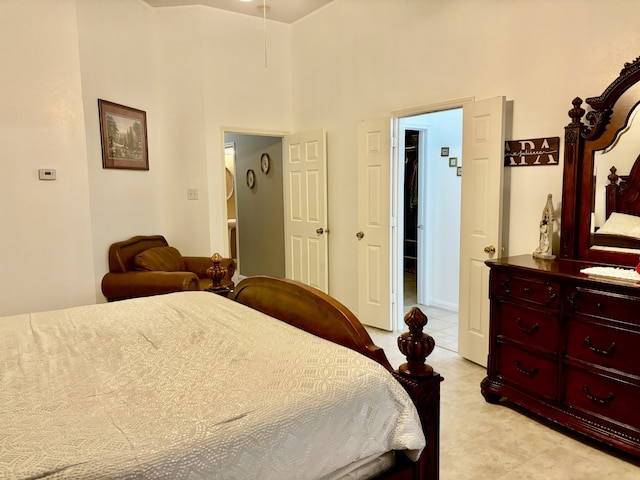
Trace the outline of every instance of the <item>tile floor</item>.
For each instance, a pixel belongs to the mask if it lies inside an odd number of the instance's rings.
[[[428,316],[428,331],[435,339],[437,336],[437,345],[453,352],[457,352],[458,344],[458,317],[457,312],[438,307],[421,305],[417,303],[416,282],[416,275],[406,272],[404,274],[404,311],[405,315],[414,305],[419,308]]]
[[[560,430],[518,411],[507,405],[494,405],[486,403],[480,392],[480,383],[486,373],[484,368],[465,360],[457,354],[457,313],[439,309],[421,307],[429,319],[425,331],[434,337],[437,347],[427,361],[445,378],[441,388],[441,433],[440,480],[633,480],[640,480],[640,459],[632,459],[575,436],[564,430]],[[396,367],[405,361],[396,343],[399,332],[389,332],[367,328],[375,343],[384,348],[391,363]]]

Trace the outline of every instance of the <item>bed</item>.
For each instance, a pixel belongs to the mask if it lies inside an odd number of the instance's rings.
[[[606,186],[606,220],[602,227],[595,231],[591,238],[594,246],[619,248],[640,249],[640,162],[637,158],[629,175],[618,175],[616,167],[612,166],[608,178],[609,182]]]
[[[290,280],[254,276],[239,283],[229,299],[206,292],[184,292],[0,318],[0,478],[162,478],[227,479],[438,478],[439,386],[442,378],[424,362],[434,347],[433,339],[421,331],[428,320],[418,309],[406,315],[410,330],[397,341],[408,361],[394,372],[382,350],[374,345],[366,331],[348,309],[324,293]]]

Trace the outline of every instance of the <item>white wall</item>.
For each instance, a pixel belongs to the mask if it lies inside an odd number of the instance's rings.
[[[455,0],[337,0],[293,25],[268,22],[268,70],[264,68],[262,19],[199,6],[155,9],[139,0],[11,0],[0,2],[0,36],[3,73],[0,92],[3,176],[1,180],[0,314],[102,301],[98,286],[105,269],[108,244],[138,233],[163,233],[185,254],[210,254],[226,244],[224,186],[223,131],[304,131],[323,127],[328,133],[330,248],[330,292],[352,309],[357,306],[356,247],[356,127],[359,120],[387,116],[394,110],[472,96],[482,98],[503,95],[514,102],[513,140],[563,134],[572,97],[599,95],[626,62],[638,56],[640,3],[634,0],[610,0],[605,7],[596,0],[542,0],[532,3],[526,0]],[[146,110],[148,114],[150,172],[102,170],[98,135],[97,97]],[[561,167],[529,167],[510,171],[509,252],[526,254],[536,247],[539,212],[548,192],[559,202],[561,189]],[[36,170],[45,167],[58,169],[58,181],[47,183],[35,180]],[[187,202],[186,189],[199,188],[200,201]]]
[[[100,281],[107,269],[107,249],[111,243],[139,234],[161,233],[185,255],[208,255],[226,249],[227,237],[224,185],[223,126],[281,132],[291,130],[290,25],[268,22],[268,70],[264,66],[263,20],[204,7],[155,9],[140,0],[10,0],[0,2],[0,36],[3,71],[0,95],[3,175],[0,180],[1,212],[0,260],[0,315],[104,301],[100,291]],[[150,171],[102,170],[97,102],[98,97],[147,112]],[[57,182],[37,182],[37,168],[57,168]],[[199,201],[187,201],[187,188],[199,188]]]
[[[87,106],[86,121],[88,137],[96,277],[97,284],[106,270],[106,253],[110,243],[138,234],[161,233],[185,255],[208,255],[227,251],[223,125],[232,125],[242,128],[272,128],[280,131],[290,128],[290,74],[289,25],[270,24],[268,29],[269,61],[265,70],[263,27],[261,19],[233,14],[212,8],[196,7],[154,9],[139,0],[83,0],[78,2],[84,102]],[[147,111],[150,165],[149,172],[103,170],[101,166],[97,111],[93,106],[98,97]],[[199,201],[187,200],[188,188],[198,188]]]
[[[357,311],[357,209],[344,207],[356,204],[356,126],[358,121],[386,116],[398,110],[469,97],[480,99],[503,95],[514,104],[511,139],[539,138],[546,136],[563,136],[572,98],[599,95],[618,73],[625,63],[638,57],[640,2],[633,0],[611,0],[605,4],[592,0],[510,0],[454,0],[335,0],[330,5],[296,23],[293,30],[294,127],[298,130],[326,128],[328,136],[328,163],[330,238],[330,293],[351,308]],[[557,207],[561,198],[562,166],[545,166],[510,169],[508,197],[510,208],[507,220],[509,254],[531,253],[537,245],[540,213],[548,193],[552,193]]]
[[[95,302],[94,279],[84,123],[79,67],[75,0],[0,1],[0,113],[0,160],[2,174],[0,178],[0,315],[59,308],[72,304]],[[39,168],[57,169],[57,181],[38,181]]]

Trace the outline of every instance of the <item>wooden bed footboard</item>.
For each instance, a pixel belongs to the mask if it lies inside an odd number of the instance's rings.
[[[416,307],[404,317],[410,331],[398,337],[398,345],[408,362],[394,370],[382,349],[375,345],[364,327],[350,310],[335,299],[316,289],[292,280],[263,276],[245,278],[234,289],[229,298],[313,334],[352,349],[376,361],[389,370],[409,394],[417,408],[427,444],[418,462],[411,462],[403,455],[398,455],[398,461],[395,468],[381,477],[386,479],[437,480],[439,475],[440,382],[444,379],[425,363],[426,357],[433,351],[435,344],[433,338],[422,332],[428,318]]]

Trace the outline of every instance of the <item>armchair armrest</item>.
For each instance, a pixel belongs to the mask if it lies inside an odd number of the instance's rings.
[[[193,272],[200,278],[210,278],[206,270],[213,265],[211,258],[207,257],[194,257],[184,256],[183,259],[185,263],[185,267],[189,272]]]
[[[132,272],[112,273],[108,273],[103,277],[102,284],[102,292],[109,301],[168,293],[187,290],[199,290],[199,282],[198,277],[195,273],[189,272],[164,272],[130,271]]]

